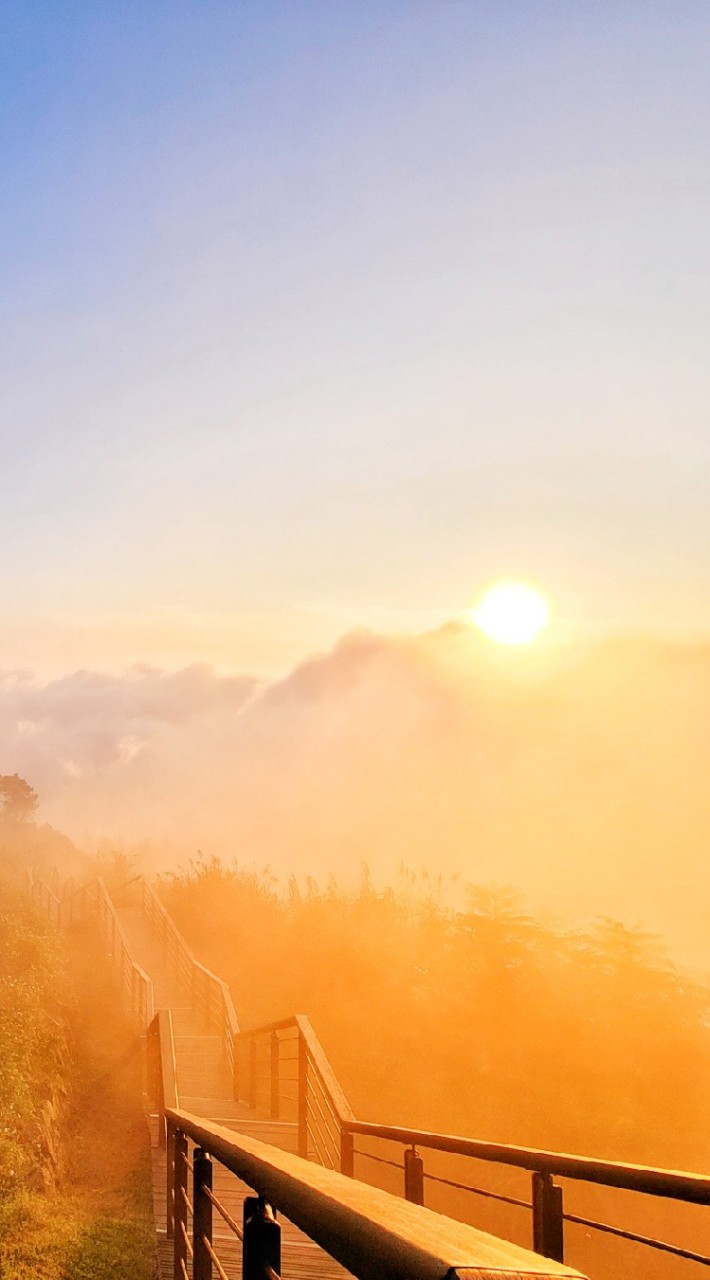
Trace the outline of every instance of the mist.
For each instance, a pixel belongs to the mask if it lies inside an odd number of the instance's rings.
[[[333,876],[340,885],[354,884],[366,864],[375,882],[392,883],[401,867],[428,892],[454,902],[465,882],[511,884],[540,916],[577,920],[605,914],[665,935],[674,956],[684,964],[710,968],[702,887],[710,810],[706,781],[710,754],[706,731],[710,709],[710,647],[637,638],[515,652],[497,649],[454,623],[436,633],[406,639],[363,633],[346,636],[331,652],[307,659],[282,679],[266,682],[194,666],[173,673],[141,666],[118,675],[84,671],[43,682],[28,673],[5,673],[0,684],[1,769],[25,776],[40,793],[40,816],[85,848],[139,848],[147,870],[165,870],[201,852],[271,871],[277,878]]]

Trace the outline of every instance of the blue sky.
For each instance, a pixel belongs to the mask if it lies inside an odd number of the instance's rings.
[[[498,576],[532,576],[552,593],[560,619],[573,631],[636,629],[706,634],[710,627],[708,348],[710,312],[709,9],[704,3],[347,2],[261,3],[29,3],[4,6],[0,29],[0,539],[4,625],[0,664],[51,667],[208,659],[227,667],[278,668],[357,624],[404,631],[434,625],[466,606],[479,588]]]

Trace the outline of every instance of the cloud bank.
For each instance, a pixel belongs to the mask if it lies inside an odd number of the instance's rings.
[[[172,673],[141,666],[119,676],[84,671],[42,684],[23,672],[0,677],[0,772],[19,772],[40,791],[41,816],[87,847],[105,839],[122,846],[151,843],[164,861],[184,859],[198,850],[273,868],[277,875],[328,875],[348,883],[367,862],[376,878],[392,880],[401,862],[432,877],[514,883],[535,907],[563,913],[607,913],[663,931],[681,958],[709,967],[705,906],[709,819],[710,648],[631,639],[564,651],[497,652],[454,625],[432,635],[404,640],[361,633],[347,637],[328,654],[305,661],[281,681],[266,684],[196,666]]]

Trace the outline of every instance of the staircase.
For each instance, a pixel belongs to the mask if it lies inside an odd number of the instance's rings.
[[[125,902],[125,894],[119,895],[115,910],[122,936],[136,963],[151,978],[155,1009],[170,1009],[172,1017],[178,1095],[181,1108],[203,1118],[295,1154],[298,1146],[298,1126],[295,1121],[275,1120],[256,1113],[248,1104],[233,1100],[233,1073],[227,1058],[224,1039],[215,1028],[205,1026],[204,1010],[192,1008],[186,997],[183,966],[175,959],[179,952],[164,943],[145,909],[142,892],[140,901]],[[296,1227],[282,1220],[282,1253],[284,1274],[297,1280],[340,1280],[349,1274]],[[158,1260],[160,1280],[173,1280],[173,1248],[166,1229],[166,1152],[159,1139],[158,1117],[153,1115],[151,1126],[151,1152],[154,1207],[158,1239]],[[214,1192],[235,1220],[240,1220],[243,1199],[252,1191],[219,1165],[215,1167]],[[241,1249],[233,1235],[225,1230],[214,1235],[221,1261],[229,1280],[241,1276]]]
[[[710,1177],[359,1120],[353,1113],[307,1018],[300,1014],[245,1032],[239,1026],[228,987],[195,957],[150,885],[138,876],[111,897],[100,879],[58,897],[54,887],[30,877],[27,890],[59,927],[90,914],[97,921],[122,1004],[146,1044],[146,1095],[150,1103],[152,1169],[160,1280],[292,1280],[343,1280],[347,1274],[383,1280],[584,1280],[562,1264],[568,1228],[577,1254],[585,1255],[591,1231],[616,1240],[624,1273],[636,1274],[639,1249],[658,1251],[680,1263],[710,1266],[710,1227],[703,1206],[710,1206]],[[534,1252],[470,1225],[479,1215],[452,1218],[451,1193],[528,1212]],[[269,1206],[281,1212],[281,1274],[263,1255],[251,1256],[240,1223],[246,1196],[255,1207],[249,1225],[263,1241],[279,1231]],[[701,1217],[677,1217],[677,1226],[697,1237],[694,1247],[657,1237],[659,1197]],[[439,1199],[441,1213],[423,1207],[425,1196]],[[503,1172],[521,1178],[513,1188],[496,1176]],[[636,1193],[639,1212],[629,1204],[628,1192]],[[623,1214],[632,1226],[608,1221]]]

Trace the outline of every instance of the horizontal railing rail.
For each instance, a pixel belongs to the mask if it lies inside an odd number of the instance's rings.
[[[429,1182],[531,1211],[534,1250],[560,1261],[564,1259],[564,1223],[571,1223],[710,1267],[710,1254],[577,1213],[565,1212],[562,1187],[553,1181],[555,1177],[697,1205],[710,1205],[710,1177],[698,1174],[624,1163],[506,1144],[498,1144],[464,1137],[349,1119],[343,1124],[344,1144],[350,1144],[350,1160],[354,1169],[356,1157],[392,1167],[402,1172],[404,1196],[423,1205],[425,1184]],[[422,1149],[523,1170],[533,1175],[530,1200],[424,1171]],[[405,1147],[402,1163],[354,1146],[357,1136]]]
[[[528,1171],[560,1176],[607,1186],[704,1205],[710,1204],[710,1177],[703,1175],[598,1159],[506,1144],[498,1144],[457,1136],[354,1120],[344,1122],[349,1133],[378,1138],[406,1145],[472,1157],[478,1160],[514,1166]]]
[[[280,1239],[274,1209],[282,1214],[360,1280],[370,1280],[375,1274],[383,1280],[482,1280],[529,1277],[579,1278],[579,1273],[467,1225],[402,1200],[386,1192],[175,1108],[166,1111],[174,1175],[172,1235],[176,1258],[175,1275],[188,1277],[191,1257],[193,1280],[208,1280],[214,1263],[221,1278],[226,1274],[216,1249],[212,1226],[214,1209],[242,1243],[244,1280],[280,1280]],[[245,1199],[241,1226],[213,1192],[211,1164],[214,1159],[257,1193]],[[196,1144],[191,1159],[187,1142]],[[192,1196],[187,1180],[192,1172]]]

